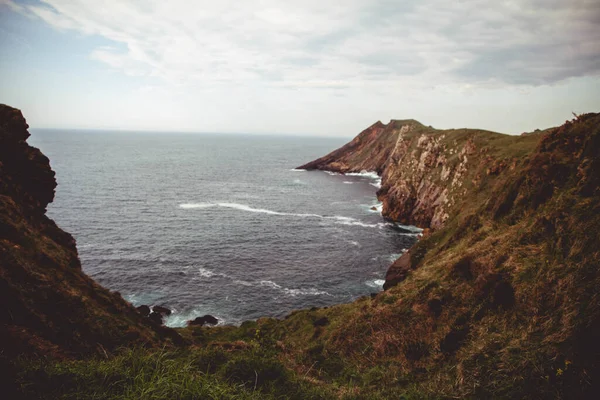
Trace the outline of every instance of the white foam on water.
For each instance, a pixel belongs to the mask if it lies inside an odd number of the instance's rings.
[[[365,205],[363,206],[368,207],[368,211],[374,213],[381,213],[383,208],[383,203],[374,203],[376,204],[369,205]],[[372,208],[374,207],[375,209]]]
[[[158,293],[135,293],[131,294],[126,294],[122,296],[124,299],[136,307],[142,305],[149,305],[155,303],[159,299],[163,297],[163,295]]]
[[[209,314],[214,316],[218,319],[218,323],[213,326],[221,326],[226,324],[225,320],[218,315],[213,313],[208,310],[204,309],[195,308],[185,313],[181,313],[174,309],[171,310],[172,314],[164,318],[164,325],[168,327],[174,328],[187,327],[187,322],[193,320],[198,317]]]
[[[358,226],[370,228],[376,228],[381,229],[385,227],[391,225],[388,223],[381,223],[371,224],[365,223],[358,221],[339,221],[336,223],[343,225],[354,226]]]
[[[301,295],[309,295],[316,296],[323,295],[332,296],[330,293],[314,288],[292,289],[283,287],[272,281],[268,280],[263,280],[259,282],[260,286],[270,287],[270,288],[281,291],[290,296],[295,297]]]
[[[282,212],[259,208],[254,208],[248,205],[236,203],[209,203],[187,204],[180,205],[181,208],[205,208],[213,206],[234,209],[241,211],[281,216],[290,216],[304,218],[316,218],[326,220],[331,220],[338,224],[352,226],[357,226],[382,229],[387,226],[393,226],[393,224],[387,223],[379,223],[371,224],[362,222],[352,217],[338,216],[325,216],[317,214],[305,213],[294,213]]]
[[[353,176],[357,176],[369,178],[374,179],[380,179],[379,175],[374,171],[361,170],[363,171],[356,173],[346,173],[345,175]]]
[[[274,282],[272,281],[267,280],[263,280],[258,283],[262,286],[270,287],[274,289],[281,289],[282,287]]]
[[[345,184],[352,184],[355,182],[347,181],[342,182]]]
[[[327,171],[322,171],[328,174],[333,176],[340,175],[341,175],[341,174],[337,172]]]
[[[377,188],[381,188],[382,184],[380,179],[379,179],[374,182],[369,184]]]
[[[254,285],[250,282],[242,280],[234,280],[233,282],[236,284],[244,286],[252,286]]]
[[[375,280],[370,280],[365,282],[366,285],[373,288],[380,289],[382,288],[385,282],[385,280],[381,279],[373,279]]]
[[[360,246],[359,242],[355,241],[349,241],[349,243],[355,246],[361,247]]]
[[[372,179],[375,181],[371,183],[369,184],[377,188],[381,188],[381,183],[382,181],[380,176],[374,171],[369,171],[363,170],[363,171],[356,173],[347,173],[344,175],[362,177]]]
[[[388,256],[388,260],[391,262],[395,262],[397,259],[401,257],[403,253],[397,254],[395,253]]]
[[[307,172],[307,170],[305,169],[291,169],[288,171],[297,172]]]
[[[273,215],[294,215],[292,214],[279,212],[266,209],[253,208],[247,205],[235,203],[217,203],[218,206],[221,207],[236,209],[242,211],[252,212],[257,213],[261,213]]]
[[[190,209],[207,208],[216,206],[215,204],[209,203],[187,203],[185,204],[180,204],[179,207],[183,209]]]
[[[317,289],[313,288],[305,289],[293,289],[283,288],[284,292],[289,295],[293,297],[295,297],[299,295],[309,295],[316,296],[323,295],[332,296],[331,294],[325,291],[321,291]]]
[[[199,276],[203,277],[208,278],[216,276],[219,276],[227,278],[229,276],[227,275],[222,273],[218,273],[203,267],[200,267],[198,268]]]
[[[413,226],[404,225],[397,223],[396,222],[396,226],[409,231],[417,234],[422,232],[423,230],[424,229]]]
[[[211,277],[217,275],[212,271],[202,267],[200,267],[198,271],[200,276],[205,277]]]

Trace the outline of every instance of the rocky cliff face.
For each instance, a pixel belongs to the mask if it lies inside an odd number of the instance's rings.
[[[473,129],[438,130],[425,126],[414,120],[393,120],[388,124],[376,123],[362,132],[348,144],[323,157],[297,168],[311,170],[318,169],[342,173],[366,171],[376,171],[382,178],[382,188],[376,193],[383,204],[383,217],[403,223],[436,229],[440,229],[465,196],[473,196],[486,191],[491,181],[505,170],[514,169],[524,156],[532,150],[540,136],[535,134],[517,137]]]
[[[584,114],[556,128],[516,137],[471,130],[436,131],[411,121],[393,122],[384,127],[378,123],[342,149],[303,167],[310,169],[323,169],[345,172],[365,168],[381,172],[384,187],[377,193],[386,206],[384,210],[386,217],[433,228],[388,269],[384,293],[364,300],[337,321],[331,318],[332,334],[321,342],[330,354],[345,354],[348,360],[360,359],[362,364],[372,362],[375,368],[394,365],[409,385],[422,380],[421,388],[433,398],[554,398],[569,399],[598,398],[600,377],[600,248],[597,241],[600,230],[600,114]],[[370,165],[366,160],[372,153],[378,161]],[[391,152],[377,143],[391,143]]]
[[[47,354],[58,356],[110,351],[118,346],[129,345],[155,346],[171,341],[180,342],[179,336],[172,330],[162,327],[139,315],[132,306],[123,300],[119,294],[106,290],[82,272],[74,238],[59,228],[45,213],[47,205],[53,200],[56,181],[48,159],[39,150],[27,144],[28,126],[20,111],[0,104],[0,354],[7,356],[26,353]]]

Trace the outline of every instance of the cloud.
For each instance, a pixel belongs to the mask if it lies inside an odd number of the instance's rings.
[[[449,2],[445,0],[409,1],[363,0],[333,1],[220,1],[146,0],[140,1],[44,0],[39,3],[18,6],[22,11],[46,22],[56,29],[106,38],[114,44],[91,50],[91,58],[130,75],[154,77],[168,85],[264,85],[279,88],[296,88],[341,89],[349,87],[380,87],[391,84],[414,88],[455,85],[459,88],[487,85],[513,86],[553,84],[572,77],[596,75],[600,74],[600,3],[594,0],[518,0],[507,2],[472,0]]]

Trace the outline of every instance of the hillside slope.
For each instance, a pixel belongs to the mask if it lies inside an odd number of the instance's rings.
[[[166,344],[168,340],[181,341],[175,331],[159,326],[139,315],[131,305],[123,300],[120,295],[103,288],[82,272],[74,238],[59,228],[45,213],[47,205],[53,200],[56,183],[49,161],[39,150],[28,145],[26,141],[29,136],[28,127],[20,111],[0,104],[0,354],[5,357],[20,354],[50,355],[64,357],[76,355],[109,352],[120,346],[133,345],[155,346]]]
[[[538,134],[518,136],[505,135],[487,131],[468,129],[438,130],[425,126],[414,120],[393,120],[387,125],[378,122],[365,130],[349,143],[327,155],[297,168],[311,170],[317,169],[343,173],[369,171],[376,171],[382,178],[382,186],[377,195],[383,203],[383,216],[402,223],[437,229],[442,227],[450,215],[458,212],[456,208],[464,196],[482,192],[485,197],[488,184],[505,169],[513,170],[522,159],[533,150],[539,138]]]
[[[414,122],[396,122],[387,126],[375,125],[341,149],[302,167],[309,169],[323,169],[343,172],[371,169],[383,174],[383,186],[378,193],[388,218],[435,228],[390,267],[386,280],[387,291],[374,298],[318,313],[329,317],[330,326],[318,334],[317,344],[325,354],[340,355],[363,376],[385,365],[380,378],[389,384],[414,384],[434,396],[493,398],[594,398],[600,381],[600,303],[600,114],[586,114],[544,133],[514,137],[472,130],[434,131]],[[392,153],[380,143],[394,143]]]

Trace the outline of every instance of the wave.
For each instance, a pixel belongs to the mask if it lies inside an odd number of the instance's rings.
[[[400,223],[395,223],[395,226],[404,230],[417,234],[422,233],[423,229],[415,226],[406,225],[398,224]]]
[[[260,281],[260,286],[264,286],[269,287],[276,289],[281,289],[281,286],[272,281],[266,280],[262,280],[264,281]]]
[[[188,203],[184,204],[180,204],[179,207],[183,209],[190,209],[203,208],[207,208],[216,206],[216,204],[208,203]]]
[[[370,280],[365,282],[366,285],[373,288],[381,289],[383,286],[385,282],[385,280],[381,279],[373,279],[375,280]]]
[[[281,286],[274,282],[269,280],[263,280],[259,282],[260,286],[269,287],[273,289],[282,291],[288,295],[294,297],[301,295],[309,295],[316,296],[323,295],[332,296],[331,294],[325,291],[319,290],[315,288],[295,289],[286,288]]]
[[[371,183],[369,184],[373,186],[381,189],[381,185],[382,181],[380,176],[374,171],[369,171],[363,170],[363,171],[356,173],[347,173],[344,175],[362,177],[372,179],[375,181]]]
[[[298,295],[309,295],[316,296],[323,295],[332,296],[330,293],[313,288],[307,289],[291,289],[283,288],[284,292],[289,295],[293,297],[297,296]]]
[[[389,261],[393,263],[394,262],[401,257],[404,253],[405,252],[403,252],[398,254],[396,253],[392,254],[387,257]]]
[[[352,184],[355,182],[347,181],[342,182],[345,184]]]
[[[145,305],[152,304],[157,302],[164,297],[162,293],[133,293],[131,294],[124,294],[122,297],[131,304],[136,307],[141,305]]]
[[[233,282],[236,284],[244,286],[252,286],[254,285],[250,282],[242,280],[234,280]]]
[[[344,175],[352,176],[356,176],[369,178],[374,179],[380,179],[379,175],[374,171],[369,171],[363,170],[363,171],[356,173],[347,173]]]
[[[213,271],[203,267],[199,267],[198,270],[200,276],[203,277],[208,278],[216,276],[225,277],[223,278],[228,278],[229,276],[225,274],[216,272]]]
[[[213,313],[212,310],[195,308],[186,312],[179,312],[175,308],[171,308],[172,314],[164,318],[164,325],[171,328],[177,328],[186,327],[188,321],[193,320],[198,317],[208,314],[213,315],[219,320],[216,326],[221,326],[226,324],[226,321],[220,316],[216,313]]]
[[[358,226],[372,228],[377,228],[381,229],[387,226],[394,226],[394,224],[388,223],[365,223],[352,217],[338,216],[325,216],[317,214],[307,213],[294,213],[282,212],[259,208],[254,208],[245,204],[233,203],[191,203],[189,204],[181,204],[180,208],[190,209],[197,208],[206,208],[214,206],[235,209],[242,211],[272,215],[283,216],[290,216],[302,218],[314,218],[333,221],[338,224],[352,226]]]
[[[297,172],[307,172],[307,170],[305,169],[291,169],[288,171]]]
[[[364,205],[364,207],[368,207],[369,212],[377,213],[381,213],[383,208],[383,203],[375,203],[377,204],[368,205]],[[374,208],[376,209],[373,209]]]

